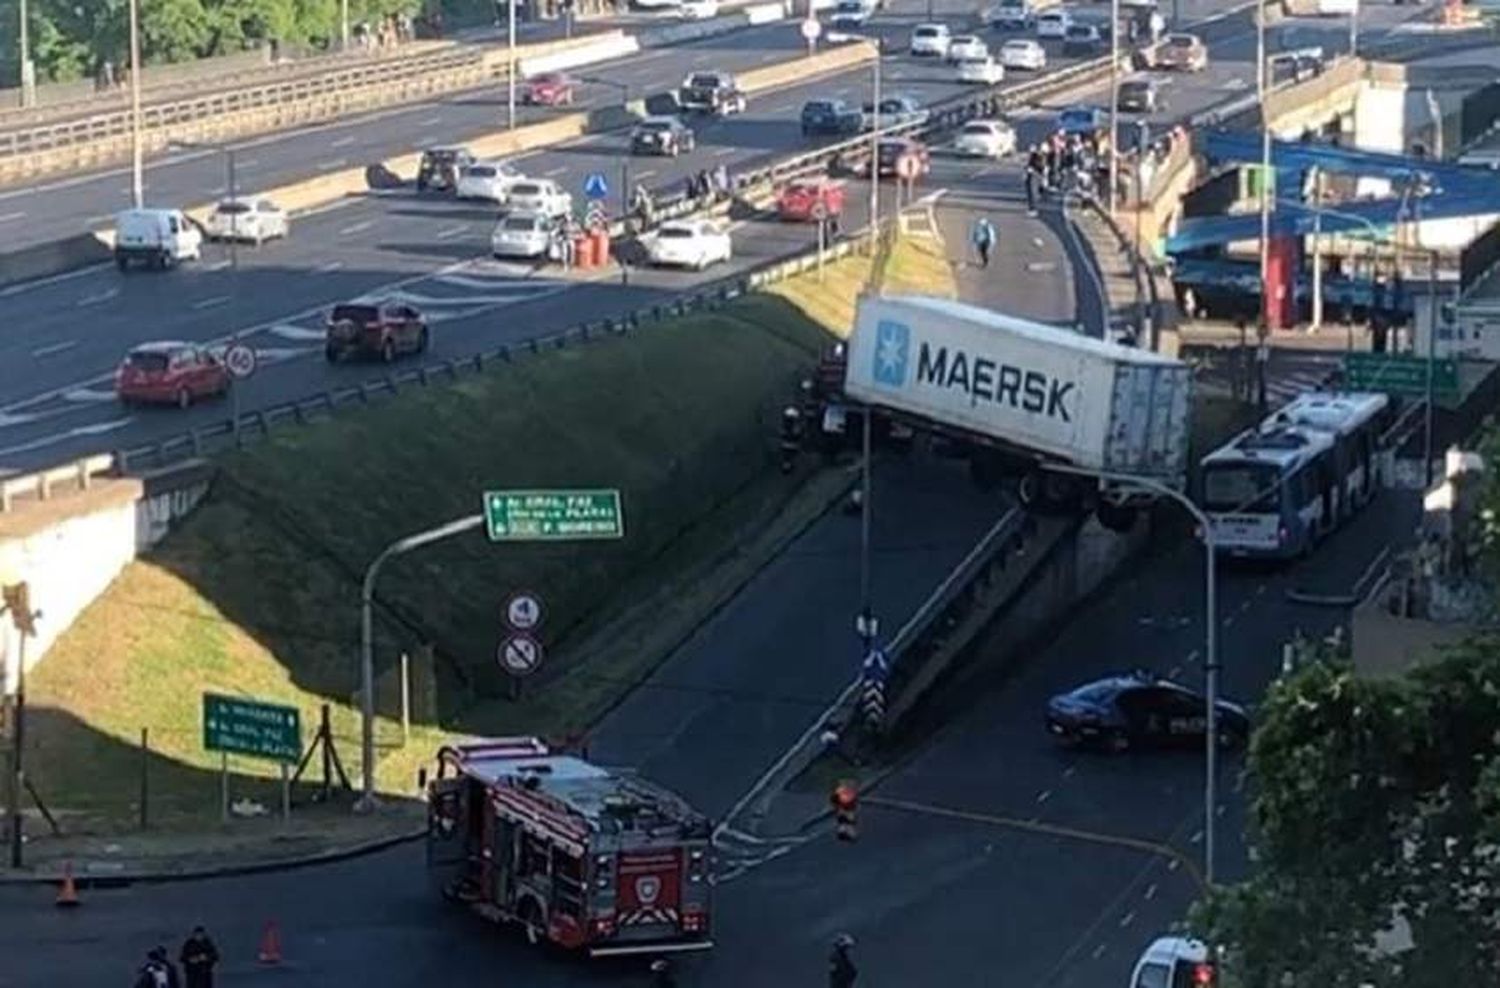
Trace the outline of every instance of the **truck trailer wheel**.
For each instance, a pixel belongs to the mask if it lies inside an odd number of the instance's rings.
[[[1130,531],[1134,526],[1137,514],[1136,508],[1115,504],[1102,500],[1096,507],[1096,516],[1100,524],[1107,529],[1114,532],[1123,533]]]
[[[1083,489],[1081,485],[1074,477],[1038,470],[1030,470],[1021,476],[1017,486],[1017,498],[1027,510],[1040,514],[1062,514],[1076,509],[1080,505]]]

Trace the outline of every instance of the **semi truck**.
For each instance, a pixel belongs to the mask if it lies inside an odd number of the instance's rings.
[[[1182,490],[1187,478],[1191,369],[1175,359],[964,303],[922,296],[861,298],[845,361],[843,389],[848,399],[887,412],[928,431],[962,439],[969,444],[971,471],[985,485],[1013,476],[1021,503],[1032,510],[1059,511],[1094,508],[1105,525],[1120,529],[1133,523],[1135,510],[1154,497],[1139,484],[1118,479],[1127,476]]]

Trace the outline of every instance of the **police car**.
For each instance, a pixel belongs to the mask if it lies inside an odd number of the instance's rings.
[[[1062,744],[1098,744],[1111,751],[1123,751],[1135,746],[1203,743],[1206,730],[1206,701],[1204,696],[1178,683],[1143,670],[1101,678],[1049,699],[1044,719],[1047,731]],[[1221,747],[1241,746],[1249,736],[1250,720],[1242,706],[1220,698],[1216,704],[1217,731]]]

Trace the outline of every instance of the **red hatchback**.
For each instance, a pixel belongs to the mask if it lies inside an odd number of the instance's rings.
[[[575,89],[574,81],[561,73],[549,72],[531,77],[527,82],[524,92],[524,101],[532,105],[549,106],[571,105],[574,101]]]
[[[116,373],[115,383],[117,398],[126,405],[139,403],[172,404],[184,409],[200,398],[224,396],[231,386],[231,376],[220,358],[200,347],[189,343],[162,341],[141,344],[131,350],[121,363]]]
[[[783,187],[778,197],[778,216],[784,220],[802,222],[814,221],[820,218],[831,218],[840,216],[844,207],[845,191],[843,184],[823,179],[794,180]]]

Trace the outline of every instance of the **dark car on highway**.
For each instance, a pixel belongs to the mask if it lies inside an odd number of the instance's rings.
[[[680,121],[672,117],[646,117],[634,128],[630,137],[630,151],[634,154],[651,154],[675,157],[680,154],[694,150],[696,143],[694,132]]]
[[[862,128],[862,114],[858,109],[841,100],[833,99],[810,100],[803,105],[801,112],[801,129],[804,136],[830,135],[835,136],[848,136],[858,134]]]
[[[386,362],[393,361],[399,354],[422,353],[427,349],[430,341],[429,329],[423,316],[412,306],[396,301],[387,301],[338,304],[331,311],[325,327],[325,356],[328,362],[335,363],[351,356],[377,357]]]
[[[878,174],[881,178],[896,176],[906,177],[903,173],[903,167],[913,168],[915,178],[927,175],[931,170],[930,152],[926,144],[911,138],[897,137],[881,139],[878,145]],[[912,164],[906,165],[909,160]]]
[[[678,93],[678,102],[683,109],[723,116],[735,113],[743,113],[747,105],[747,99],[731,74],[723,72],[694,72],[685,79]]]
[[[1126,80],[1119,85],[1117,108],[1121,112],[1140,113],[1155,113],[1164,108],[1160,87],[1152,78]]]
[[[1067,28],[1063,39],[1062,52],[1067,57],[1087,57],[1102,53],[1106,49],[1107,41],[1099,26],[1091,24],[1074,24]]]
[[[1206,702],[1204,696],[1178,683],[1143,671],[1105,677],[1049,699],[1045,714],[1047,732],[1065,744],[1095,744],[1111,751],[1123,751],[1135,746],[1171,746],[1204,742],[1206,730]],[[1217,731],[1222,747],[1242,746],[1249,736],[1250,720],[1244,708],[1222,698],[1216,703]]]
[[[464,169],[477,162],[474,156],[466,147],[434,147],[423,150],[416,182],[418,191],[434,190],[452,192],[456,190],[458,179]]]

